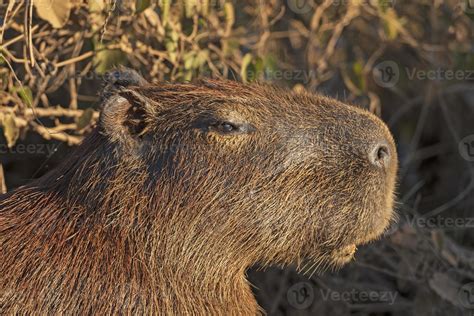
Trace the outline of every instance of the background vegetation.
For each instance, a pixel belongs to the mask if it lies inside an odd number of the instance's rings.
[[[221,77],[245,81],[263,80],[295,89],[318,91],[364,107],[381,116],[388,124],[396,139],[400,158],[399,197],[400,223],[388,231],[385,239],[359,250],[356,261],[339,272],[309,278],[297,274],[291,269],[251,270],[250,276],[260,303],[270,315],[350,315],[473,315],[474,311],[474,168],[474,3],[470,0],[234,0],[129,0],[10,0],[0,2],[0,122],[1,126],[0,159],[5,177],[1,189],[10,190],[40,176],[55,166],[93,128],[98,116],[98,93],[104,73],[114,66],[125,65],[138,70],[150,81],[185,81],[200,77]]]

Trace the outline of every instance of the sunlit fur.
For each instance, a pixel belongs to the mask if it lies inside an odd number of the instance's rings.
[[[62,165],[43,177],[2,197],[0,203],[0,314],[95,314],[232,315],[261,313],[244,274],[255,263],[261,266],[294,264],[310,272],[318,268],[339,266],[350,260],[354,246],[378,237],[393,217],[393,195],[397,165],[396,153],[391,135],[382,121],[365,111],[319,95],[291,92],[263,85],[245,85],[230,81],[208,80],[193,84],[165,84],[106,88],[101,119],[97,127]],[[380,140],[386,140],[393,158],[387,168],[378,168],[367,161],[368,149]],[[205,128],[208,122],[218,120],[253,124],[254,132],[228,135]]]

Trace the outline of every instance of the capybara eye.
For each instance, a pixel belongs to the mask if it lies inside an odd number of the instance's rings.
[[[244,134],[252,132],[256,129],[253,125],[246,123],[240,123],[225,121],[214,121],[208,125],[208,129],[209,131],[213,131],[223,135],[231,135]]]
[[[217,129],[221,132],[226,133],[230,133],[238,130],[238,127],[228,122],[223,122],[217,126]]]

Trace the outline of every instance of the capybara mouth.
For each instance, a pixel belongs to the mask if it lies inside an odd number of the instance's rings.
[[[357,245],[353,244],[352,245],[346,246],[336,250],[333,254],[332,256],[334,259],[336,265],[343,265],[351,261],[353,258],[357,249]]]
[[[360,246],[366,244],[374,240],[378,239],[381,234],[375,233],[374,234],[369,236],[365,239],[355,243],[339,248],[333,252],[331,256],[333,258],[335,266],[342,266],[346,264],[351,261],[354,257],[359,245]]]
[[[367,230],[363,237],[351,239],[352,241],[345,243],[330,250],[325,253],[324,257],[326,261],[326,265],[319,265],[317,266],[325,267],[340,268],[354,259],[358,247],[365,245],[377,240],[382,237],[387,228],[394,219],[394,210],[390,209],[385,211],[386,216],[382,218],[378,217],[372,224],[367,227]]]

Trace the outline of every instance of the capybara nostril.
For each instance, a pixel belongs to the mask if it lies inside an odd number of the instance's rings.
[[[391,157],[390,149],[389,148],[385,142],[380,142],[375,145],[369,153],[369,159],[372,164],[376,166],[381,168],[385,168],[389,165]]]

